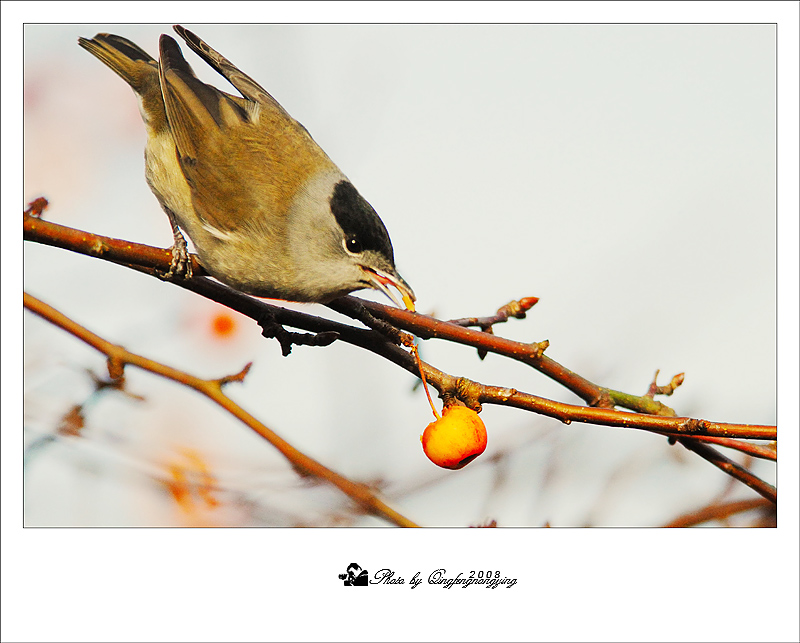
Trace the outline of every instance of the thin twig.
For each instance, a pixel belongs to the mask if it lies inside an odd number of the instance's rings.
[[[483,317],[472,317],[455,319],[449,320],[449,323],[467,327],[474,326],[478,327],[485,332],[490,330],[495,324],[504,323],[510,318],[523,319],[526,317],[526,313],[539,301],[539,297],[526,297],[519,300],[512,301],[498,309],[495,315]]]
[[[678,441],[686,448],[696,453],[722,470],[729,475],[739,480],[773,503],[777,503],[777,492],[776,488],[757,477],[745,468],[729,459],[710,446],[691,439],[679,438]]]
[[[496,311],[495,315],[483,317],[472,317],[455,319],[449,320],[449,323],[461,326],[468,327],[474,326],[480,328],[484,333],[494,334],[493,327],[495,324],[504,323],[511,318],[522,319],[526,318],[527,311],[540,301],[538,297],[526,297],[519,300],[514,300],[503,306]],[[483,348],[477,348],[479,359],[483,360],[489,352]]]
[[[724,447],[734,449],[752,456],[773,461],[777,461],[777,453],[776,442],[772,442],[766,445],[742,441],[737,439],[707,436],[693,436],[692,440],[713,444]]]

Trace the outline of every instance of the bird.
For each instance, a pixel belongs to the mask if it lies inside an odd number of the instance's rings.
[[[77,43],[121,77],[135,91],[146,130],[145,178],[171,223],[174,239],[171,267],[165,278],[191,278],[191,265],[183,232],[191,239],[201,264],[208,274],[234,289],[254,296],[292,301],[326,303],[353,291],[369,287],[384,293],[396,306],[414,310],[415,293],[395,268],[393,245],[385,226],[375,210],[300,124],[259,84],[189,30],[177,24],[173,28],[190,49],[226,79],[240,95],[230,94],[198,79],[174,38],[166,34],[160,35],[158,61],[130,40],[114,34],[98,33],[93,39],[79,38]]]

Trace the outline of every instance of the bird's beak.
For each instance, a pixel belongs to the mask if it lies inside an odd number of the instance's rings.
[[[371,283],[373,288],[382,292],[399,308],[405,308],[413,312],[415,310],[414,303],[416,299],[415,295],[412,289],[400,275],[395,272],[390,273],[370,267],[363,266],[367,278]],[[402,303],[389,287],[392,286],[400,293],[402,299]]]

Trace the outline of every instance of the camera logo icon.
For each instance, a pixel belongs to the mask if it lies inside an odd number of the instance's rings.
[[[343,581],[344,586],[369,586],[368,572],[366,569],[362,569],[357,563],[351,563],[347,568],[346,573],[339,574],[338,578]]]

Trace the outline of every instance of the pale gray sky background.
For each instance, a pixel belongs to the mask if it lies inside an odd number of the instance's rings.
[[[46,218],[77,228],[164,247],[171,242],[167,221],[143,180],[143,129],[133,93],[117,76],[77,46],[77,38],[105,31],[124,35],[155,55],[159,36],[181,22],[261,83],[312,135],[380,213],[393,239],[398,268],[418,294],[418,310],[446,318],[489,314],[507,301],[529,295],[542,298],[525,321],[512,321],[495,331],[521,341],[551,340],[548,355],[600,385],[643,394],[657,368],[664,383],[683,370],[687,381],[667,403],[682,414],[733,423],[776,423],[776,25],[769,24],[222,25],[175,5],[154,24],[27,25],[24,30],[25,202],[43,194],[52,202]],[[427,526],[463,526],[494,518],[504,526],[652,526],[704,504],[723,491],[728,480],[709,464],[653,435],[595,426],[564,426],[520,411],[487,406],[482,415],[489,431],[488,452],[460,473],[442,472],[427,461],[418,442],[431,413],[409,374],[344,344],[323,350],[297,347],[287,360],[249,325],[225,345],[209,340],[206,329],[215,309],[188,293],[111,265],[48,247],[25,244],[24,288],[111,341],[200,376],[217,377],[256,362],[245,384],[229,391],[241,404],[301,449],[355,480],[384,480],[384,492],[396,509]],[[169,500],[146,482],[160,463],[191,447],[204,455],[224,485],[262,510],[255,515],[234,511],[220,520],[228,524],[320,524],[348,506],[335,492],[303,488],[272,448],[186,390],[129,369],[129,387],[147,398],[146,404],[108,397],[91,409],[90,439],[53,445],[27,472],[25,520],[28,525],[181,525]],[[525,577],[525,589],[498,590],[512,597],[490,602],[507,624],[540,586],[560,586],[553,550],[569,569],[600,542],[572,531],[509,530],[500,542],[480,530],[443,530],[414,545],[385,531],[308,532],[291,530],[190,535],[209,546],[274,552],[273,533],[305,572],[312,598],[352,562],[408,570],[496,568]],[[82,369],[100,371],[104,360],[61,332],[25,314],[25,440],[47,434],[69,406],[84,399],[92,385]],[[447,372],[568,402],[578,399],[529,369],[492,355],[480,363],[472,350],[432,341],[423,344],[424,358]],[[521,5],[516,21],[774,22],[766,15],[747,18],[689,12],[674,2],[674,15],[639,17],[640,3],[605,4],[608,14],[584,4]],[[401,6],[383,16],[306,12],[277,18],[266,4],[226,4],[226,21],[461,20]],[[613,547],[636,542],[636,564],[658,565],[664,542],[651,531],[618,530],[599,536]],[[100,541],[130,533],[157,548],[184,547],[187,531],[102,532]],[[535,638],[570,638],[571,623],[548,623]],[[197,74],[227,91],[224,80],[187,52]],[[480,622],[469,627],[475,637],[517,638]],[[612,568],[579,579],[602,592]],[[664,638],[678,637],[681,629],[666,620],[658,626]],[[105,18],[83,9],[58,21]],[[143,22],[131,9],[117,13],[116,22]],[[492,454],[504,457],[502,480],[488,462]],[[691,559],[683,577],[666,565],[666,572],[695,584]],[[774,467],[757,462],[756,471],[774,483]],[[634,629],[608,632],[608,638],[638,638]],[[35,532],[45,547],[63,532]],[[440,609],[458,599],[437,589]],[[505,22],[501,9],[478,20]],[[750,543],[742,531],[720,537]],[[44,11],[26,21],[56,19]],[[754,495],[738,486],[732,498]]]

